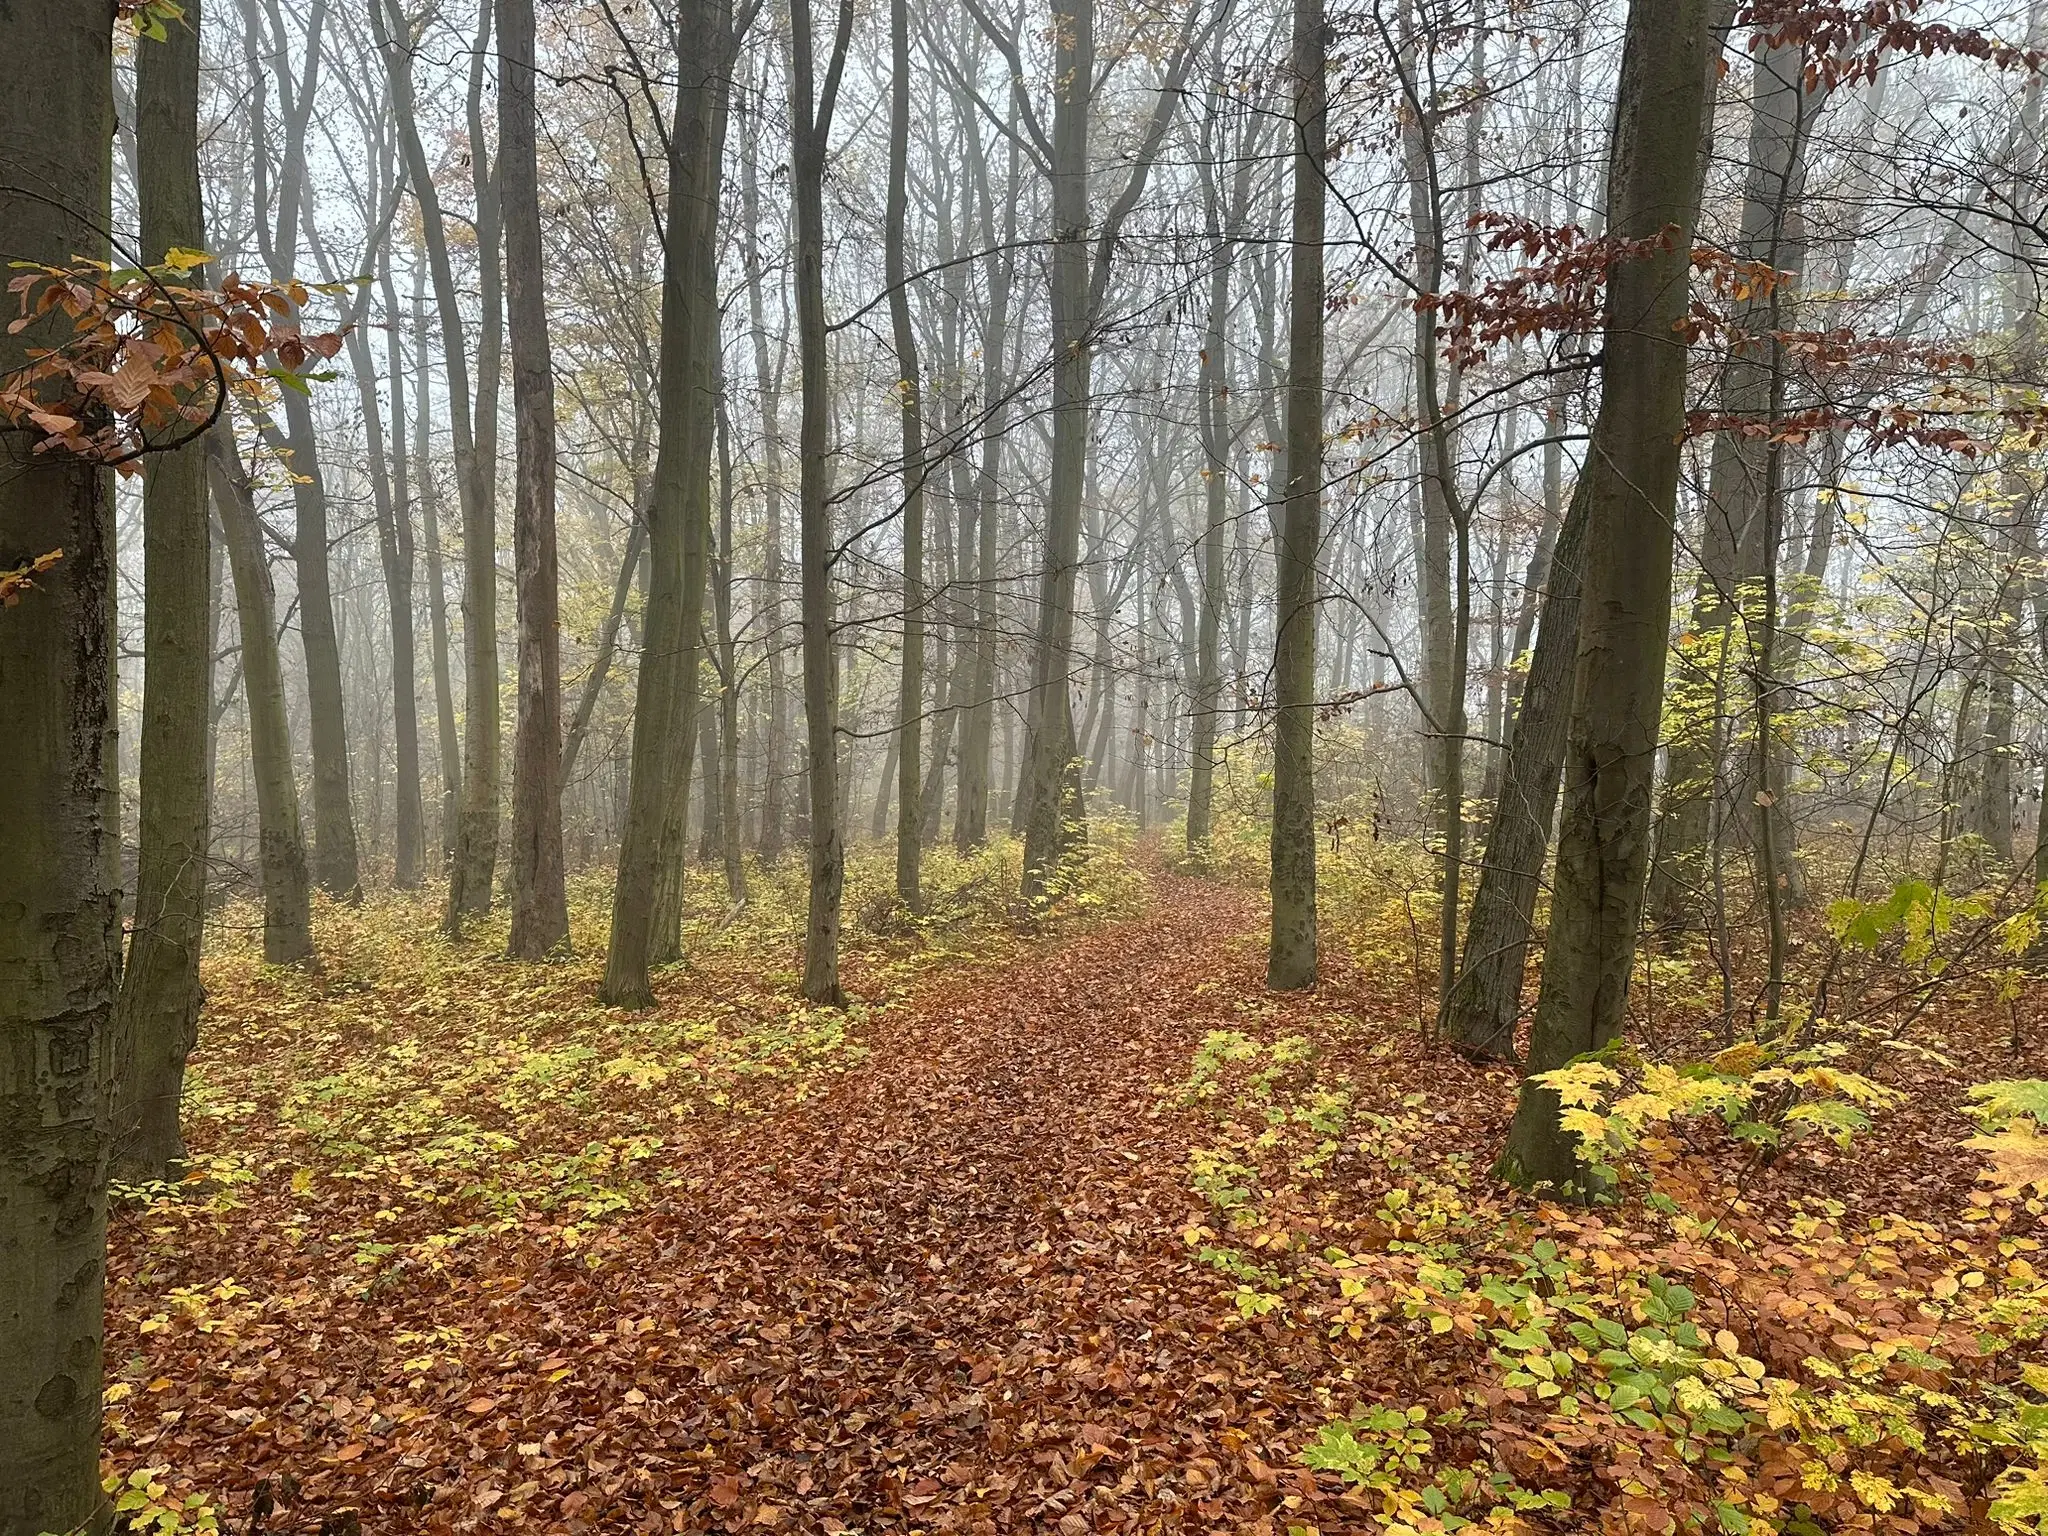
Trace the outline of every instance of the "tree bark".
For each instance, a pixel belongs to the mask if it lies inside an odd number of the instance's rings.
[[[1622,1028],[1647,866],[1668,625],[1687,347],[1673,335],[1688,303],[1688,270],[1702,174],[1701,142],[1717,41],[1710,27],[1718,0],[1630,0],[1608,195],[1610,228],[1620,241],[1657,241],[1648,255],[1615,264],[1608,281],[1600,405],[1587,458],[1588,544],[1564,780],[1565,805],[1546,959],[1527,1065],[1531,1079],[1613,1039]],[[1586,1179],[1554,1091],[1526,1080],[1501,1163],[1502,1175],[1521,1185],[1581,1189]]]
[[[1532,936],[1535,906],[1554,816],[1568,725],[1580,619],[1581,575],[1589,510],[1589,478],[1581,476],[1547,562],[1547,584],[1529,667],[1514,719],[1507,760],[1467,924],[1460,972],[1444,1006],[1440,1030],[1451,1043],[1476,1055],[1504,1059],[1513,1057],[1527,949]]]
[[[108,1109],[119,954],[118,823],[108,818],[113,675],[114,540],[110,485],[103,469],[59,454],[32,455],[27,433],[7,431],[10,472],[0,479],[0,570],[61,550],[62,558],[0,616],[0,781],[8,786],[10,847],[0,871],[0,1116],[0,1437],[0,1536],[108,1529],[99,1471]],[[0,220],[12,258],[57,265],[109,253],[114,0],[16,0],[0,9],[0,147],[9,171],[0,181]],[[0,339],[0,373],[23,367],[28,348],[61,345],[71,326],[43,321]]]
[[[508,952],[515,959],[538,959],[567,944],[568,930],[561,811],[561,698],[556,507],[556,423],[536,151],[535,17],[533,0],[495,0],[499,8],[499,170],[503,200],[516,442],[515,560],[518,626],[518,709],[514,748],[511,868],[512,908]]]
[[[1293,92],[1293,190],[1286,423],[1287,479],[1276,561],[1276,630],[1274,660],[1274,805],[1271,838],[1271,923],[1267,983],[1276,990],[1308,987],[1317,980],[1316,811],[1313,766],[1317,565],[1320,556],[1323,432],[1325,155],[1327,150],[1326,25],[1323,0],[1294,0],[1291,72]]]
[[[263,549],[263,532],[249,481],[231,432],[224,423],[207,437],[208,468],[236,595],[244,697],[250,736],[250,758],[259,818],[259,857],[264,905],[264,957],[272,965],[296,964],[313,956],[308,863],[303,839],[270,569]]]
[[[652,1007],[649,966],[679,948],[689,766],[693,746],[704,563],[703,530],[691,528],[708,510],[710,350],[716,347],[716,224],[720,167],[732,47],[732,15],[729,0],[693,0],[678,17],[688,69],[679,83],[669,150],[669,214],[664,233],[658,448],[648,512],[650,577],[634,721],[628,801],[612,915],[603,997],[613,1006]]]
[[[898,898],[913,912],[921,911],[920,866],[922,847],[921,756],[925,682],[924,550],[925,506],[922,389],[917,343],[911,317],[907,284],[904,229],[907,215],[907,160],[911,96],[908,0],[890,0],[892,74],[884,265],[898,377],[896,383],[902,462],[903,645],[898,696],[896,884]]]
[[[796,229],[795,284],[802,394],[799,440],[802,658],[808,747],[809,877],[803,995],[813,1005],[838,1006],[843,1000],[837,965],[844,869],[837,722],[837,670],[834,641],[828,355],[823,279],[824,242],[823,179],[829,133],[852,27],[852,0],[841,0],[833,47],[821,87],[816,78],[810,0],[790,0],[792,187]]]
[[[199,971],[207,871],[211,678],[210,599],[213,581],[204,445],[196,442],[146,461],[144,490],[144,705],[141,746],[138,857],[132,936],[122,977],[115,1032],[121,1054],[115,1165],[132,1180],[175,1179],[185,1159],[179,1119],[186,1062],[196,1039],[202,996]],[[141,239],[145,261],[161,262],[172,248],[206,249],[198,165],[199,4],[188,0],[183,19],[166,25],[167,40],[137,49],[136,80]]]

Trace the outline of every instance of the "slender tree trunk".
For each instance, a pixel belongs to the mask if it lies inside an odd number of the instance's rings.
[[[1052,445],[1034,673],[1023,785],[1024,895],[1035,898],[1046,889],[1067,847],[1068,786],[1075,745],[1070,679],[1088,438],[1091,359],[1088,334],[1090,183],[1089,127],[1095,69],[1095,0],[1071,0],[1054,31],[1054,116],[1052,134],[1052,245],[1049,259],[1052,338]]]
[[[432,419],[431,372],[420,272],[416,269],[411,306],[416,355],[414,443],[423,518],[422,533],[426,548],[432,674],[436,708],[437,752],[441,785],[440,817],[441,867],[444,874],[452,868],[461,795],[460,740],[455,715],[445,574],[439,520],[439,498],[432,467],[431,444]]]
[[[137,1180],[176,1178],[185,1158],[179,1120],[186,1061],[196,1040],[202,991],[198,977],[208,861],[211,557],[204,445],[194,444],[147,460],[144,491],[144,706],[140,762],[140,811],[133,930],[115,1019],[120,1058],[116,1167]],[[198,162],[199,4],[191,0],[180,23],[166,25],[167,40],[138,50],[135,65],[143,259],[160,262],[172,248],[206,249]]]
[[[890,0],[892,76],[884,265],[898,376],[896,386],[902,456],[903,642],[898,695],[896,884],[898,897],[913,913],[920,910],[922,735],[925,682],[924,548],[925,508],[922,390],[917,343],[911,317],[906,272],[904,228],[907,216],[907,163],[911,94],[908,0]]]
[[[485,458],[474,430],[482,412],[473,417],[468,348],[439,198],[418,130],[408,33],[397,0],[373,0],[373,19],[385,60],[408,180],[420,209],[422,231],[440,323],[464,546],[465,673],[462,764],[454,854],[451,859],[447,922],[457,932],[465,915],[488,909],[497,830],[499,729],[496,654],[496,546],[493,495],[495,455]],[[478,352],[480,378],[495,367],[496,349],[488,305]],[[479,237],[486,266],[494,265],[496,231],[479,208]],[[434,506],[429,499],[430,547],[437,547]]]
[[[763,861],[773,864],[782,857],[785,835],[785,769],[788,758],[789,708],[782,627],[784,465],[780,402],[781,370],[770,366],[763,271],[759,237],[761,216],[758,189],[758,136],[751,121],[741,139],[742,252],[748,298],[751,340],[762,429],[762,491],[764,520],[761,610],[766,641],[767,721],[761,765],[762,791],[758,844]]]
[[[1711,26],[1718,0],[1631,0],[1624,46],[1609,196],[1610,228],[1622,241],[1657,241],[1649,255],[1615,265],[1608,284],[1600,408],[1587,455],[1588,544],[1564,781],[1565,807],[1546,958],[1527,1066],[1531,1079],[1613,1039],[1622,1027],[1647,870],[1668,625],[1687,349],[1673,334],[1688,305],[1688,268],[1700,194],[1702,137],[1716,42]],[[1585,1178],[1554,1091],[1526,1080],[1500,1168],[1507,1178],[1524,1185],[1578,1186]]]
[[[250,732],[250,755],[259,822],[259,856],[264,904],[264,953],[267,964],[295,964],[312,956],[308,862],[303,840],[277,628],[273,587],[252,490],[230,430],[223,424],[207,438],[208,466],[236,594],[244,696]]]
[[[652,1007],[649,966],[679,947],[689,765],[696,726],[697,670],[704,566],[704,530],[692,527],[708,512],[711,352],[716,344],[716,231],[722,146],[733,43],[730,0],[693,0],[678,17],[687,69],[679,85],[669,156],[670,211],[664,235],[658,449],[648,516],[651,573],[634,721],[630,786],[613,909],[603,997],[614,1006]]]
[[[1535,906],[1554,816],[1568,724],[1580,618],[1580,580],[1589,510],[1589,478],[1581,477],[1550,558],[1541,619],[1512,730],[1505,767],[1466,930],[1461,969],[1444,1007],[1440,1028],[1449,1041],[1474,1054],[1505,1059],[1513,1056],[1527,949],[1532,936]]]
[[[1278,990],[1308,987],[1317,980],[1316,811],[1313,766],[1317,565],[1320,557],[1323,432],[1325,155],[1327,146],[1326,25],[1323,0],[1294,0],[1291,71],[1293,91],[1293,213],[1286,425],[1287,479],[1276,566],[1274,809],[1271,839],[1271,924],[1267,983]]]
[[[744,830],[741,807],[739,656],[733,627],[734,507],[736,492],[729,413],[721,372],[717,400],[718,520],[713,589],[720,699],[718,715],[722,753],[719,764],[720,846],[729,899],[736,905],[747,901],[748,890],[744,859]]]
[[[518,710],[514,749],[511,869],[512,909],[508,952],[513,958],[538,959],[568,942],[568,930],[561,811],[561,697],[555,495],[555,407],[536,158],[536,88],[534,0],[498,0],[500,29],[499,170],[502,181],[517,459],[514,534],[518,624]]]
[[[113,672],[114,538],[109,477],[94,465],[53,453],[32,457],[27,434],[8,431],[9,474],[0,478],[0,570],[61,550],[62,558],[0,616],[0,779],[7,786],[10,848],[0,863],[0,1041],[0,1436],[0,1536],[108,1529],[99,1463],[106,1214],[107,1094],[114,1066],[111,1027],[119,970],[118,823],[108,819]],[[0,213],[11,257],[55,265],[109,252],[113,0],[14,0],[0,10]],[[23,367],[27,348],[60,345],[70,326],[41,323],[0,339],[0,373]],[[61,201],[28,189],[61,189]]]
[[[837,966],[844,866],[837,741],[837,670],[834,646],[828,352],[823,273],[824,247],[823,178],[829,132],[852,26],[852,0],[841,0],[834,44],[822,88],[816,81],[810,0],[791,0],[792,192],[796,223],[795,284],[803,406],[799,432],[802,654],[807,732],[810,857],[803,997],[813,1004],[836,1006],[843,1001]]]
[[[1016,198],[1006,198],[1001,250],[996,248],[993,192],[977,128],[969,128],[969,164],[981,200],[984,243],[989,246],[982,351],[983,436],[977,477],[976,550],[977,612],[968,703],[962,733],[955,827],[955,845],[963,853],[986,842],[990,798],[996,704],[998,632],[1001,620],[1001,594],[997,576],[999,544],[998,501],[1007,411],[1005,362],[1014,259],[1008,247],[1015,242]],[[1016,186],[1016,150],[1012,148],[1009,188]]]
[[[424,864],[423,776],[420,763],[414,582],[417,562],[412,529],[411,468],[408,450],[402,331],[390,269],[390,247],[380,277],[386,322],[387,368],[392,398],[391,432],[392,492],[388,518],[380,514],[380,553],[383,562],[391,642],[396,787],[394,885],[404,891],[419,887]],[[377,418],[374,381],[365,408],[366,422]],[[382,439],[381,421],[375,436]]]

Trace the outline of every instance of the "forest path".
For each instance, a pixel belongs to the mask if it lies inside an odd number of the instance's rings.
[[[1144,914],[926,993],[871,1032],[872,1055],[825,1095],[748,1123],[698,1149],[685,1188],[638,1229],[647,1263],[592,1276],[590,1300],[616,1313],[615,1331],[656,1343],[603,1414],[643,1420],[677,1451],[669,1485],[637,1496],[644,1528],[858,1530],[1268,1530],[1281,1493],[1260,1454],[1285,1463],[1304,1428],[1324,1419],[1280,1329],[1223,1327],[1218,1274],[1197,1264],[1181,1233],[1201,1205],[1186,1184],[1190,1123],[1162,1100],[1161,1086],[1183,1079],[1204,1032],[1241,1021],[1235,1004],[1264,990],[1257,902],[1217,886],[1160,875]],[[626,1508],[599,1497],[587,1506],[609,1530]]]

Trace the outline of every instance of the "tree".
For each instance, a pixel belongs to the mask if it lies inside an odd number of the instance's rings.
[[[1609,225],[1616,252],[1608,275],[1599,408],[1587,455],[1588,539],[1564,782],[1564,810],[1545,964],[1523,1088],[1500,1168],[1513,1182],[1564,1188],[1583,1180],[1573,1138],[1561,1128],[1558,1095],[1532,1079],[1614,1039],[1622,1027],[1647,867],[1668,626],[1687,349],[1676,333],[1689,299],[1688,271],[1701,186],[1701,138],[1717,54],[1712,22],[1717,0],[1630,0],[1610,164]]]
[[[907,0],[890,0],[892,78],[890,106],[888,191],[885,212],[885,272],[898,376],[896,385],[902,454],[903,648],[899,674],[896,881],[898,898],[915,913],[923,906],[919,882],[922,841],[921,747],[924,706],[925,622],[924,618],[925,454],[919,357],[910,308],[905,251],[908,146],[912,91]]]
[[[208,868],[209,739],[212,665],[209,613],[212,576],[205,445],[195,442],[147,460],[144,493],[145,672],[135,912],[114,1030],[121,1051],[116,1158],[125,1175],[138,1181],[177,1177],[185,1154],[179,1122],[186,1060],[196,1040],[201,999],[199,968]],[[158,43],[142,46],[135,59],[143,257],[157,263],[178,251],[200,252],[206,244],[198,159],[200,4],[192,0]]]
[[[0,481],[0,569],[20,575],[45,555],[59,555],[0,615],[0,704],[11,727],[0,734],[0,781],[8,786],[12,846],[0,872],[0,1021],[0,1297],[0,1536],[106,1530],[99,1481],[107,1107],[119,957],[118,825],[108,817],[115,547],[108,474],[88,458],[57,452],[28,457],[29,432],[9,426],[11,469]],[[0,215],[11,256],[55,265],[108,253],[114,0],[19,0],[0,9]],[[32,348],[55,345],[68,328],[61,315],[0,338],[0,374],[23,367]]]
[[[1322,0],[1294,0],[1291,66],[1293,92],[1293,194],[1286,415],[1286,482],[1276,563],[1274,678],[1274,805],[1271,838],[1271,927],[1267,984],[1280,990],[1311,986],[1317,978],[1316,856],[1317,838],[1313,758],[1316,678],[1317,566],[1320,558],[1324,430],[1323,418],[1325,157],[1327,150],[1326,25]]]
[[[518,713],[515,739],[511,865],[513,911],[508,949],[514,958],[538,959],[568,941],[568,929],[561,817],[561,693],[555,483],[556,442],[553,367],[549,340],[536,147],[535,22],[533,0],[500,0],[499,170],[502,181],[517,458],[514,540],[518,615]]]
[[[631,772],[603,994],[613,1006],[651,1007],[650,962],[680,941],[680,883],[690,755],[694,733],[704,556],[703,531],[692,529],[708,507],[708,458],[712,436],[707,399],[716,310],[715,221],[734,29],[730,5],[703,0],[682,10],[679,55],[687,63],[668,140],[669,212],[664,229],[660,359],[660,438],[648,512],[650,569],[646,631],[633,728]]]
[[[823,267],[825,155],[852,29],[853,0],[841,0],[833,43],[821,84],[817,77],[810,0],[791,0],[791,180],[795,219],[795,291],[802,395],[799,440],[800,601],[803,689],[807,734],[810,849],[803,997],[813,1004],[836,1006],[843,1000],[838,971],[838,945],[844,866],[838,763],[838,684],[834,629],[831,467],[828,460],[829,389]]]

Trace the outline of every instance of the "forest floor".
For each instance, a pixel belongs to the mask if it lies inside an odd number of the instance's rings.
[[[117,1213],[109,1308],[109,1469],[163,1530],[337,1531],[351,1509],[365,1531],[1247,1531],[1454,1530],[1470,1515],[1494,1529],[1675,1529],[1685,1508],[1724,1509],[1723,1531],[1787,1503],[1801,1471],[1748,1455],[1737,1484],[1658,1494],[1656,1448],[1625,1425],[1594,1448],[1601,1516],[1586,1512],[1587,1447],[1548,1420],[1533,1377],[1502,1378],[1487,1326],[1521,1317],[1431,1279],[1433,1244],[1486,1228],[1482,1249],[1618,1273],[1662,1261],[1713,1280],[1710,1242],[1501,1196],[1484,1174],[1513,1102],[1514,1078],[1419,1043],[1405,967],[1342,962],[1316,993],[1276,998],[1263,989],[1263,908],[1255,896],[1146,862],[1088,917],[1047,934],[964,925],[953,940],[853,944],[849,1015],[789,1009],[786,972],[715,921],[650,1016],[596,1008],[592,931],[578,935],[583,960],[549,973],[405,932],[425,907],[328,914],[324,969],[304,977],[217,963],[194,1095],[202,1191],[180,1200],[137,1194]],[[1775,1195],[1748,1169],[1759,1234],[1802,1219],[1820,1257],[1856,1188],[1925,1180],[1918,1208],[1968,1212],[1969,1160],[1912,1150],[1970,1129],[1945,1102],[1896,1153],[1851,1159],[1822,1151]],[[1859,1345],[1856,1301],[1778,1270],[1786,1312],[1722,1339],[1728,1359]],[[1927,1241],[1977,1253],[1972,1228],[1955,1221]],[[1972,1494],[1929,1473],[1929,1500]]]

